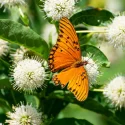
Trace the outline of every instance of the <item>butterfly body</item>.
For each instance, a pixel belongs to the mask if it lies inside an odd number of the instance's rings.
[[[87,62],[85,61],[76,61],[72,66],[77,68],[81,66],[87,65]]]
[[[77,100],[82,101],[86,99],[88,95],[89,86],[88,85],[88,78],[87,73],[84,67],[87,63],[87,62],[82,60],[81,54],[80,47],[76,33],[73,26],[72,25],[68,19],[64,17],[64,18],[61,19],[59,25],[60,26],[59,29],[60,29],[59,36],[57,40],[57,42],[53,47],[50,52],[49,59],[49,66],[52,72],[62,71],[55,75],[54,74],[53,80],[56,86],[60,84],[62,88],[66,86],[67,84],[67,89],[71,91],[75,96]]]

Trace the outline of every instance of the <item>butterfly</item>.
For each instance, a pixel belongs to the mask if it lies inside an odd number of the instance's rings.
[[[85,71],[84,65],[86,65],[86,62],[82,60],[80,46],[76,32],[73,26],[69,20],[65,17],[64,17],[60,20],[59,25],[59,35],[57,41],[57,42],[52,48],[50,52],[49,58],[48,60],[49,66],[52,72],[60,72],[55,75],[54,74],[53,80],[56,86],[57,85],[61,85],[62,89],[63,88],[67,85],[67,89],[73,93],[77,100],[82,101],[84,101],[88,96],[89,87],[88,82],[88,78],[86,70]]]

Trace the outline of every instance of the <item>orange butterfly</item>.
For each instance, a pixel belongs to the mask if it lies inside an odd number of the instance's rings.
[[[68,84],[67,89],[71,91],[75,96],[77,100],[82,101],[83,101],[87,98],[89,89],[87,72],[86,71],[84,67],[82,66],[86,64],[86,62],[84,61],[82,61],[81,53],[77,35],[73,26],[68,19],[64,17],[64,18],[61,19],[59,25],[59,35],[57,41],[57,43],[55,44],[50,52],[49,59],[49,66],[52,72],[56,72],[60,70],[63,70],[59,73],[57,74],[52,78],[56,86],[57,84],[58,86],[60,83],[62,88],[66,86],[68,82]]]

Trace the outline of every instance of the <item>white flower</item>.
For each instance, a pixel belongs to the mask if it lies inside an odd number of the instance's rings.
[[[65,17],[69,18],[73,13],[75,8],[74,8],[76,1],[74,0],[45,0],[43,9],[45,12],[47,16],[47,17],[51,17],[53,20],[60,20],[60,18]]]
[[[110,43],[114,44],[115,47],[125,47],[125,16],[117,16],[119,17],[115,17],[112,22],[108,27],[108,33],[107,33],[109,41],[110,41]]]
[[[6,120],[6,124],[7,123],[10,125],[41,125],[42,121],[41,119],[42,115],[42,113],[37,111],[34,107],[31,106],[33,105],[27,105],[29,104],[25,105],[21,104],[21,105],[17,107],[13,107],[13,112],[8,112],[7,115],[10,120]]]
[[[99,69],[98,65],[94,62],[92,58],[88,57],[82,57],[82,59],[86,64],[85,63],[84,67],[86,70],[88,76],[90,88],[92,84],[93,85],[95,82],[96,84],[96,80],[99,75],[100,75],[99,70]]]
[[[95,39],[95,41],[99,43],[108,42],[107,34],[105,33],[97,33],[93,34],[93,37],[91,38]]]
[[[112,103],[115,107],[120,108],[118,107],[122,108],[120,107],[125,107],[125,77],[123,76],[118,76],[115,78],[108,84],[107,85],[104,89],[104,93],[103,93],[105,97],[107,97]]]
[[[25,5],[25,0],[0,0],[1,7],[2,6],[4,5],[10,7],[14,6]]]
[[[124,0],[106,0],[105,3],[105,9],[108,10],[116,15],[123,11],[124,7]]]
[[[44,84],[45,78],[46,80],[46,75],[44,67],[42,66],[42,62],[36,60],[38,60],[37,58],[31,59],[27,58],[27,59],[22,60],[18,62],[18,63],[13,66],[12,71],[12,76],[14,80],[13,85],[15,89],[23,90],[26,91],[30,92],[31,90],[31,92],[36,89],[43,86]]]
[[[48,24],[44,25],[43,31],[41,35],[44,40],[49,43],[51,40],[52,44],[55,44],[58,36],[56,29],[56,28],[53,24],[47,23]]]
[[[14,63],[16,63],[24,59],[25,54],[27,51],[27,49],[22,46],[21,47],[17,49],[15,53],[10,54],[12,58]]]
[[[7,55],[6,54],[9,50],[8,42],[4,41],[5,40],[0,39],[0,57],[3,56]]]

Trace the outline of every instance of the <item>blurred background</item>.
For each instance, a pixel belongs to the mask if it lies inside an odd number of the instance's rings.
[[[96,44],[104,53],[108,58],[111,63],[110,69],[108,68],[106,68],[102,69],[102,75],[98,80],[98,84],[102,84],[100,85],[106,84],[113,78],[117,75],[120,74],[121,74],[125,75],[125,67],[124,69],[125,63],[125,57],[124,50],[123,50],[119,48],[115,48],[111,45],[107,44],[105,38],[105,34],[94,34],[91,38],[90,40],[96,42]],[[27,5],[26,7],[22,7],[23,12],[27,15],[30,21],[30,27],[44,39],[45,41],[49,43],[51,41],[54,45],[56,42],[56,40],[58,35],[56,31],[55,25],[49,23],[45,18],[44,12],[42,11],[41,2],[38,0],[27,0]],[[111,123],[110,124],[110,120],[105,117],[107,116],[104,116],[98,113],[85,109],[84,109],[77,105],[73,104],[69,104],[66,108],[61,111],[57,117],[58,119],[63,118],[67,118],[71,117],[81,119],[85,119],[89,121],[95,125],[119,125],[121,124]],[[89,6],[90,6],[98,8],[102,8],[106,9],[110,11],[116,15],[122,14],[125,10],[125,0],[79,0],[79,2],[77,4],[77,11],[84,9]],[[19,21],[17,22],[23,23],[20,18],[19,16],[19,12],[16,10],[19,8],[12,8],[8,9],[3,7],[1,8],[0,9],[0,19],[10,19],[14,21]],[[97,40],[96,37],[99,38],[97,42]]]

